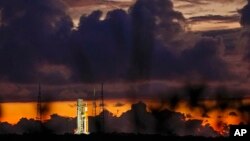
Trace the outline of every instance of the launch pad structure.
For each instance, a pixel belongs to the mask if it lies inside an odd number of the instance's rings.
[[[77,129],[75,130],[75,134],[89,134],[88,123],[88,111],[87,102],[84,102],[83,99],[78,99],[77,102]]]

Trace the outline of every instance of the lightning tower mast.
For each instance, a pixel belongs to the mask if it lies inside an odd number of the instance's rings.
[[[96,94],[95,89],[94,87],[93,98],[93,114],[95,118],[96,116]]]
[[[41,85],[39,82],[38,91],[37,104],[37,117],[36,117],[38,121],[42,122],[42,107],[41,94]]]
[[[102,82],[101,89],[101,100],[102,114],[102,128],[103,134],[105,131],[105,121],[104,108],[104,97],[103,88],[103,84]]]

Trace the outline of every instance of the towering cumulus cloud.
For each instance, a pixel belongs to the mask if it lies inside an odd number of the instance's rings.
[[[241,15],[241,19],[240,22],[242,26],[249,26],[250,24],[250,1],[248,0],[247,6],[246,4],[240,11]]]
[[[130,12],[132,20],[132,45],[133,49],[132,56],[132,60],[130,73],[133,78],[145,79],[150,77],[150,75],[152,68],[152,63],[154,49],[157,45],[156,39],[159,38],[163,39],[167,41],[171,40],[177,33],[183,30],[181,26],[180,22],[184,22],[185,20],[182,14],[178,12],[173,10],[173,5],[171,1],[167,0],[138,0],[136,4],[132,7]]]
[[[107,15],[103,15],[102,11],[94,11],[89,15],[83,15],[79,20],[79,25],[74,28],[71,18],[67,13],[68,7],[59,0],[31,1],[1,1],[0,6],[1,11],[0,42],[0,78],[2,83],[0,86],[2,98],[14,100],[21,99],[25,99],[29,100],[34,99],[37,88],[33,86],[22,88],[14,84],[37,84],[39,80],[44,84],[53,84],[67,86],[68,84],[106,81],[104,82],[131,81],[135,82],[143,80],[167,80],[172,79],[177,81],[186,78],[201,78],[205,80],[222,80],[229,79],[230,73],[227,68],[227,64],[221,59],[221,40],[216,38],[196,36],[185,31],[185,19],[183,15],[173,9],[173,3],[169,0],[139,0],[126,11],[119,9],[108,12]],[[48,96],[52,93],[63,94],[56,99],[66,99],[71,96],[64,94],[65,88],[58,87],[43,94]],[[4,86],[13,86],[17,89],[8,89]],[[21,96],[26,93],[26,98]],[[12,98],[7,97],[11,94]]]
[[[177,49],[183,47],[182,37],[178,35],[185,33],[185,19],[183,15],[173,9],[173,3],[169,0],[139,0],[132,6],[128,12],[121,10],[110,11],[106,16],[104,20],[100,20],[104,16],[101,11],[96,11],[87,16],[82,16],[78,27],[74,30],[71,18],[67,14],[67,7],[59,0],[53,1],[49,0],[41,1],[24,1],[1,1],[1,25],[0,34],[1,38],[0,47],[1,52],[0,59],[1,68],[0,73],[1,79],[17,82],[33,82],[40,80],[46,83],[66,83],[83,81],[84,82],[98,81],[133,80],[165,78],[179,75],[180,76],[190,72],[196,72],[206,78],[211,79],[223,77],[221,71],[225,71],[223,63],[216,55],[219,42],[214,39],[201,39],[195,47],[190,46],[184,47],[187,49],[177,52],[173,52],[173,48]],[[205,56],[198,54],[204,52],[210,48],[214,48],[210,55],[211,59],[205,58]],[[213,45],[203,48],[198,46],[204,42]],[[195,53],[199,59],[191,59]],[[210,71],[214,73],[220,77],[213,77]],[[205,68],[205,64],[209,64],[209,67]],[[176,41],[177,37],[182,39]]]
[[[250,22],[249,18],[250,20],[250,1],[248,0],[248,3],[238,12],[241,14],[241,18],[240,23],[242,26],[241,44],[241,48],[243,48],[243,50],[245,53],[243,58],[245,61],[249,61],[250,59],[249,44],[250,42],[249,38],[250,40],[250,30],[249,28]]]
[[[0,43],[0,62],[1,66],[0,75],[2,79],[4,79],[16,82],[32,82],[37,81],[38,73],[40,71],[36,71],[42,66],[36,67],[39,63],[40,64],[48,62],[52,64],[57,64],[68,63],[67,54],[70,50],[67,45],[68,43],[68,38],[70,35],[72,26],[72,22],[69,16],[65,13],[66,7],[58,0],[53,1],[49,0],[41,1],[23,0],[19,1],[19,0],[6,1],[2,0],[0,5],[1,13],[1,19],[0,36],[1,36]]]
[[[173,3],[168,0],[139,0],[131,9],[130,14],[132,18],[132,30],[133,36],[132,43],[133,47],[131,69],[132,78],[141,79],[145,79],[149,78],[154,79],[171,78],[179,76],[181,77],[187,74],[194,72],[206,79],[224,79],[229,73],[227,70],[226,65],[221,59],[219,55],[220,45],[219,39],[194,37],[194,43],[185,42],[185,38],[193,35],[185,34],[185,29],[186,25],[184,16],[180,12],[173,10]]]

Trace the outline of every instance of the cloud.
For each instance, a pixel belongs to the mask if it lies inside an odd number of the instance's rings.
[[[245,61],[249,63],[250,54],[249,47],[250,39],[249,41],[250,37],[250,31],[249,27],[250,23],[249,17],[250,9],[250,1],[248,0],[248,3],[240,10],[239,11],[240,15],[241,13],[241,17],[240,24],[242,25],[242,29],[240,39],[240,44],[237,46],[239,46],[239,50],[242,52],[243,56],[242,55],[243,61]],[[248,75],[247,78],[249,78],[248,76],[250,75]]]
[[[84,6],[89,5],[95,5],[105,3],[100,0],[63,0],[65,3],[72,7]]]
[[[203,120],[194,119],[194,117],[190,118],[181,113],[166,109],[158,108],[149,108],[150,112],[149,113],[146,106],[143,102],[139,102],[132,105],[130,110],[124,113],[119,117],[114,116],[113,114],[105,110],[105,131],[108,133],[138,133],[157,134],[172,135],[185,136],[189,135],[200,136],[207,136],[207,137],[219,135],[209,124],[205,125]],[[45,120],[42,127],[37,120],[22,118],[16,125],[11,125],[7,123],[0,123],[0,130],[2,134],[15,133],[21,134],[26,133],[36,133],[43,132],[57,134],[73,133],[73,132],[76,127],[76,118],[64,117],[54,114],[49,120]],[[101,121],[103,112],[96,117],[89,117],[89,129],[91,133],[99,131],[99,125]],[[227,131],[227,125],[222,121],[223,117],[218,115],[218,121],[217,129],[225,128],[225,134]],[[193,106],[193,108],[201,107],[201,102],[199,99],[199,105]],[[232,106],[228,108],[232,111]],[[240,118],[243,113],[239,113]],[[231,103],[234,101],[226,101]],[[219,111],[223,113],[225,111]]]
[[[209,125],[203,126],[201,120],[185,120],[185,116],[183,114],[167,110],[161,111],[153,111],[153,113],[147,112],[145,103],[140,102],[139,103],[133,104],[130,110],[124,113],[119,117],[115,117],[108,111],[104,110],[105,122],[105,133],[142,133],[172,135],[186,136],[187,135],[202,136],[213,137],[218,135]],[[8,134],[12,133],[16,134],[33,133],[44,133],[63,134],[68,133],[73,134],[74,129],[76,129],[76,118],[63,117],[55,114],[48,120],[44,121],[42,125],[37,121],[32,119],[21,118],[17,124],[11,125],[5,122],[0,124],[0,134]],[[102,117],[102,113],[96,117],[89,117],[89,129],[92,134],[98,131],[98,122]]]
[[[161,105],[163,105],[158,108],[160,109],[162,108],[164,104],[168,104],[170,108],[170,109],[174,110],[178,107],[184,103],[185,103],[185,107],[192,111],[192,110],[197,109],[195,110],[199,109],[200,113],[199,113],[201,117],[206,118],[212,118],[212,117],[209,113],[215,112],[219,112],[215,115],[217,116],[216,123],[219,125],[216,125],[216,129],[220,129],[220,131],[223,131],[226,135],[227,131],[223,129],[227,127],[227,123],[223,119],[227,119],[221,115],[227,114],[225,115],[229,114],[228,112],[233,110],[237,111],[237,117],[239,117],[240,121],[246,124],[250,123],[247,114],[250,113],[246,110],[249,110],[249,103],[244,103],[245,98],[240,96],[241,97],[236,97],[236,94],[242,93],[240,92],[234,92],[229,90],[225,87],[218,87],[212,90],[209,86],[204,85],[200,83],[197,84],[193,83],[195,84],[190,84],[181,89],[174,90],[170,93],[160,96],[161,98]],[[214,104],[208,104],[207,102],[209,101],[212,100]],[[232,114],[231,117],[235,113],[229,113]],[[243,93],[240,95],[244,95]]]
[[[189,69],[195,71],[199,74],[199,73],[207,79],[217,79],[215,78],[221,79],[225,79],[229,78],[227,73],[230,73],[227,69],[226,63],[220,58],[220,40],[218,39],[208,38],[204,38],[200,40],[195,44],[194,48],[186,50],[182,52],[185,69]],[[199,61],[195,60],[199,57]]]
[[[249,21],[250,17],[249,14],[250,16],[250,1],[248,0],[248,3],[239,11],[241,15],[241,19],[240,22],[242,26],[248,26],[250,23],[250,19]]]
[[[196,68],[183,68],[189,65],[195,64],[196,59],[185,62],[184,60],[189,60],[192,55],[188,57],[182,56],[180,57],[172,51],[179,50],[178,52],[184,55],[184,52],[193,51],[192,47],[188,46],[191,43],[185,42],[185,37],[194,35],[183,34],[184,38],[180,38],[179,42],[178,38],[184,31],[185,19],[181,13],[173,10],[173,4],[169,1],[142,1],[138,1],[135,5],[131,11],[132,16],[136,15],[142,18],[136,18],[133,22],[132,26],[137,27],[133,29],[133,31],[140,34],[136,34],[135,38],[132,56],[132,61],[130,69],[130,76],[133,80],[133,77],[141,79],[150,78],[152,79],[157,78],[164,78],[168,75],[174,77],[178,75],[180,76],[192,70],[193,69],[199,73],[204,73],[202,69]],[[219,49],[219,43],[216,45],[216,41],[212,39],[209,41],[206,39],[196,38],[193,44],[197,44],[196,46],[205,40],[209,42],[211,41],[211,46],[216,46],[218,46],[214,48],[215,50]],[[223,65],[223,61],[218,61],[220,60],[219,56],[214,55],[215,59]],[[146,12],[151,16],[144,19],[142,15],[146,15]],[[211,65],[215,65],[211,68],[218,68],[214,61]],[[160,7],[158,11],[153,10],[157,7]],[[198,58],[202,60],[201,62],[205,60],[196,56]],[[144,6],[143,10],[139,9]],[[194,67],[198,67],[197,63]],[[204,48],[201,48],[201,52],[204,49]],[[184,49],[179,49],[184,47],[185,45]],[[200,47],[196,47],[197,50]],[[226,69],[223,70],[226,72]],[[141,36],[146,35],[148,36]]]
[[[45,121],[42,125],[39,121],[32,119],[28,119],[24,118],[20,119],[18,123],[14,125],[12,125],[6,122],[2,123],[1,121],[0,126],[1,124],[0,129],[1,133],[0,134],[34,134],[43,133],[60,134],[71,133],[72,135],[76,125],[75,123],[76,119],[77,118],[70,118],[64,117],[57,115],[51,115],[51,119],[47,121]]]
[[[17,133],[17,132],[14,127],[10,124],[6,122],[1,122],[0,125],[0,133],[3,134],[13,134]]]
[[[204,22],[215,21],[219,23],[227,23],[238,22],[240,18],[240,16],[238,15],[225,16],[219,15],[208,15],[204,16],[198,16],[189,18],[189,20],[191,23],[200,22]]]
[[[168,135],[172,135],[185,136],[189,135],[200,136],[215,136],[219,135],[208,125],[204,126],[202,126],[202,121],[200,120],[185,120],[185,116],[184,115],[180,113],[167,110],[158,111],[156,109],[151,112],[153,113],[147,112],[145,103],[139,102],[137,103],[132,105],[130,110],[125,113],[122,114],[119,118],[115,118],[110,115],[107,114],[105,118],[105,128],[107,132],[113,132],[138,133],[159,134]],[[121,126],[119,125],[124,125],[120,128]]]
[[[236,112],[230,112],[229,114],[230,116],[234,116],[237,117],[238,116]]]
[[[230,73],[227,69],[227,65],[220,57],[220,43],[218,39],[208,38],[202,38],[196,42],[193,48],[188,48],[182,51],[180,55],[177,56],[168,52],[166,48],[162,47],[156,48],[155,54],[153,59],[153,63],[152,71],[155,76],[154,78],[162,79],[167,78],[174,78],[178,76],[180,77],[189,75],[190,76],[200,77],[206,80],[219,80],[228,79]]]
[[[109,12],[104,20],[100,20],[102,15],[102,11],[96,11],[88,16],[82,16],[78,29],[74,34],[73,39],[76,44],[77,48],[81,48],[85,52],[90,64],[93,76],[93,79],[111,80],[124,79],[136,80],[141,79],[155,78],[155,73],[150,71],[156,69],[159,71],[164,70],[164,66],[168,67],[169,66],[168,62],[177,64],[177,67],[182,67],[175,55],[167,49],[174,50],[172,46],[183,44],[175,41],[179,33],[184,32],[183,25],[182,25],[185,20],[181,13],[173,10],[173,4],[167,0],[162,5],[160,1],[139,1],[130,9],[128,14],[122,10],[116,10]],[[157,66],[162,66],[162,68],[155,68],[154,63],[154,58],[159,56],[160,57],[166,56],[167,61]],[[153,9],[160,6],[159,11],[154,11]],[[158,40],[164,41],[164,45],[159,42]],[[141,9],[141,7],[147,7],[147,12],[145,9]],[[166,45],[165,44],[171,46],[165,49],[164,49]],[[101,53],[94,52],[98,49]],[[149,17],[144,17],[145,15],[149,15]],[[105,43],[105,47],[101,46]],[[102,69],[102,72],[98,71]],[[120,65],[121,62],[123,66]]]
[[[218,3],[233,2],[243,3],[246,1],[244,0],[174,0],[176,1],[180,1],[190,3],[192,4],[205,5],[209,3]]]
[[[10,2],[5,2],[1,5],[2,9],[2,14],[3,24],[0,31],[3,38],[1,38],[1,51],[0,64],[4,66],[0,69],[1,78],[7,80],[16,82],[29,83],[37,82],[38,80],[45,81],[49,79],[42,79],[42,76],[47,77],[44,73],[42,64],[49,62],[49,66],[63,66],[66,70],[63,72],[58,72],[63,75],[51,75],[49,76],[53,84],[53,79],[58,80],[65,80],[65,76],[70,81],[69,77],[78,78],[87,80],[90,75],[87,67],[82,68],[82,65],[87,64],[83,54],[75,49],[74,50],[70,48],[70,35],[72,31],[73,24],[66,12],[66,7],[58,0],[54,1],[32,2],[29,4],[25,4],[25,2],[19,1],[14,4],[17,7],[11,11],[9,6],[13,4]],[[73,76],[69,75],[70,71],[74,71]],[[75,76],[78,71],[79,75]]]
[[[103,5],[110,5],[117,8],[118,7],[129,7],[133,2],[133,0],[62,0],[71,7],[80,7],[89,6],[94,5],[92,6]]]
[[[121,107],[125,105],[126,104],[122,103],[119,102],[115,104],[114,107]]]
[[[202,116],[204,118],[210,118],[210,117],[207,113],[203,113]]]
[[[65,81],[69,80],[72,76],[72,71],[69,67],[69,66],[62,64],[55,64],[45,63],[43,64],[37,64],[36,66],[37,70],[36,70],[40,75],[41,79],[38,81],[44,82],[44,81],[48,83],[56,83],[61,81]]]
[[[207,0],[177,0],[175,1],[180,1],[189,3],[202,5],[207,4]]]
[[[0,91],[1,91],[0,95],[1,99],[0,99],[1,101],[5,101],[7,99],[11,99],[16,100],[18,99],[22,101],[23,100],[27,100],[26,96],[27,97],[30,97],[27,99],[31,99],[35,97],[33,96],[32,95],[32,90],[26,87],[24,87],[20,85],[14,83],[0,82]]]
[[[55,114],[51,115],[51,116],[50,120],[46,121],[45,125],[44,126],[48,128],[50,132],[51,131],[54,134],[63,134],[68,133],[72,134],[74,133],[74,129],[76,129],[76,118],[64,117],[60,116],[56,114]]]
[[[1,67],[0,73],[3,78],[11,81],[24,82],[31,82],[38,79],[38,74],[35,67],[37,62],[38,63],[46,58],[54,63],[58,61],[61,57],[57,56],[57,48],[63,49],[63,41],[59,38],[65,38],[68,31],[70,31],[71,27],[69,18],[66,14],[64,5],[57,0],[52,2],[53,1],[47,1],[39,2],[32,1],[28,3],[21,1],[16,1],[2,2],[0,6],[2,10],[2,17],[3,23],[1,27],[0,34],[2,38],[0,42],[2,47],[1,50],[0,64],[6,67]],[[58,36],[56,35],[61,34]]]
[[[181,40],[190,35],[184,35],[185,19],[181,12],[173,10],[173,3],[168,0],[161,1],[157,0],[139,0],[130,8],[129,12],[122,10],[115,10],[108,12],[106,18],[101,21],[102,11],[96,11],[87,16],[82,16],[78,27],[74,31],[72,21],[67,14],[67,7],[61,1],[47,2],[31,2],[33,5],[26,5],[19,1],[14,11],[10,11],[11,2],[5,2],[1,4],[2,10],[3,24],[0,31],[1,39],[1,54],[0,61],[2,66],[0,72],[1,79],[13,82],[26,83],[32,83],[40,81],[44,83],[56,84],[65,83],[93,82],[98,81],[136,80],[147,79],[165,78],[173,76],[183,76],[187,73],[197,71],[197,74],[202,75],[210,80],[215,78],[207,71],[213,71],[214,75],[219,75],[215,79],[220,79],[224,73],[219,73],[222,69],[227,72],[221,60],[215,55],[209,54],[214,57],[209,61],[202,55],[196,57],[204,57],[198,59],[192,59],[192,52],[199,48],[182,47],[189,44]],[[204,39],[198,39],[197,45],[204,41],[215,47],[200,48],[200,52],[209,48],[217,48],[216,41]],[[212,66],[202,69],[202,63],[211,65]],[[177,50],[178,54],[183,54],[179,58],[172,50]],[[187,48],[180,51],[176,48]],[[194,63],[200,59],[200,63]],[[38,19],[36,14],[40,14]]]
[[[205,81],[220,81],[230,80],[232,75],[228,68],[227,63],[222,57],[224,48],[222,39],[215,37],[206,37],[186,32],[185,27],[186,18],[179,12],[174,10],[173,3],[169,0],[139,0],[127,11],[119,9],[108,12],[106,17],[102,19],[103,12],[99,11],[95,11],[88,15],[82,16],[78,27],[73,28],[72,20],[67,14],[67,7],[60,1],[55,1],[49,4],[41,2],[32,1],[30,5],[25,5],[21,0],[11,12],[11,2],[2,2],[0,6],[2,10],[4,24],[0,28],[0,72],[0,77],[3,87],[0,86],[2,101],[33,101],[37,99],[37,85],[39,81],[42,85],[43,93],[44,98],[48,100],[70,100],[80,97],[88,97],[88,93],[94,88],[86,85],[96,84],[102,81],[105,81],[105,98],[159,97],[155,93],[160,93],[172,88],[173,82],[177,82],[190,79],[194,80],[201,79]],[[129,88],[134,84],[138,84],[137,91]],[[110,87],[109,86],[116,83],[120,84],[118,88]],[[157,81],[171,81],[170,85],[165,84]],[[150,81],[146,84],[140,83],[144,81]],[[35,15],[41,13],[38,19]],[[9,85],[14,88],[8,89]],[[17,90],[17,83],[20,88]]]

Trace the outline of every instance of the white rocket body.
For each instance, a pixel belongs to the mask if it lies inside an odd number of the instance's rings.
[[[77,102],[77,129],[75,130],[75,134],[89,134],[88,127],[88,116],[87,112],[88,110],[87,106],[87,102],[83,102],[83,100],[82,99],[78,99]]]

